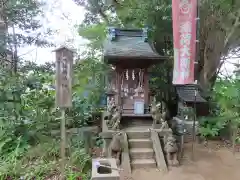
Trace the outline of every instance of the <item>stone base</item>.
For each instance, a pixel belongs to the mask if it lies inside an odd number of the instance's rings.
[[[153,124],[152,127],[154,129],[160,129],[162,125],[160,124]]]
[[[117,167],[116,160],[112,158],[103,159],[99,158],[95,159],[92,159],[92,176],[91,180],[120,180],[120,175],[117,169]],[[95,161],[97,161],[101,164],[105,166],[110,166],[111,168],[100,167],[98,168],[95,167],[94,164]],[[112,168],[114,169],[111,169]]]

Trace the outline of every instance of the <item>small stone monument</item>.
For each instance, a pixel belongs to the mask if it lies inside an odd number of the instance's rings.
[[[120,180],[120,178],[119,169],[117,168],[116,159],[112,158],[103,159],[99,158],[97,159],[93,159],[92,162],[92,176],[91,180]]]

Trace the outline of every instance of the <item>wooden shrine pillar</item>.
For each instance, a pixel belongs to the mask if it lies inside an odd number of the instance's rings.
[[[145,68],[144,71],[144,101],[147,108],[149,104],[149,77],[148,68]]]
[[[116,67],[116,88],[117,92],[115,102],[116,100],[116,104],[118,107],[122,107],[121,104],[121,69],[118,67]]]

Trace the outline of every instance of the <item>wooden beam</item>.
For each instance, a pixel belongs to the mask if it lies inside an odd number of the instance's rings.
[[[118,67],[116,67],[116,71],[117,75],[116,82],[117,93],[117,97],[116,102],[119,107],[121,107],[121,74],[122,70]]]
[[[148,70],[149,69],[145,68],[144,73],[144,97],[145,105],[149,105],[149,77]]]

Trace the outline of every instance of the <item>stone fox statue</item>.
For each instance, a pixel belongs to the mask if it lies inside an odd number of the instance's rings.
[[[120,127],[118,126],[120,126],[121,114],[119,110],[117,108],[111,119],[112,124],[112,128],[111,126],[112,130],[119,130]]]
[[[167,105],[163,100],[161,103],[162,117],[163,120],[168,121],[170,118],[169,109],[168,111]]]
[[[121,132],[116,133],[118,134],[114,134],[111,142],[108,149],[108,156],[116,159],[117,163],[117,165],[120,165],[121,159],[122,147],[122,143],[123,133]]]
[[[108,125],[110,123],[110,119],[111,119],[116,110],[116,106],[114,105],[109,107],[108,106],[107,110],[104,115],[104,120],[108,122],[107,123]]]
[[[111,112],[107,112],[105,116],[104,115],[104,120],[105,120],[107,125],[109,129],[116,130],[118,130],[120,125],[121,116],[121,112],[119,111],[119,107],[118,109],[115,105],[115,108],[114,106]]]
[[[155,124],[160,124],[161,122],[162,115],[161,112],[161,103],[155,104],[156,103],[152,104],[151,111],[152,117],[154,121]]]
[[[169,135],[167,138],[167,139],[165,143],[164,149],[167,155],[167,161],[169,166],[178,166],[179,164],[179,162],[177,158],[178,149],[177,145],[176,140],[173,136],[174,135]]]

